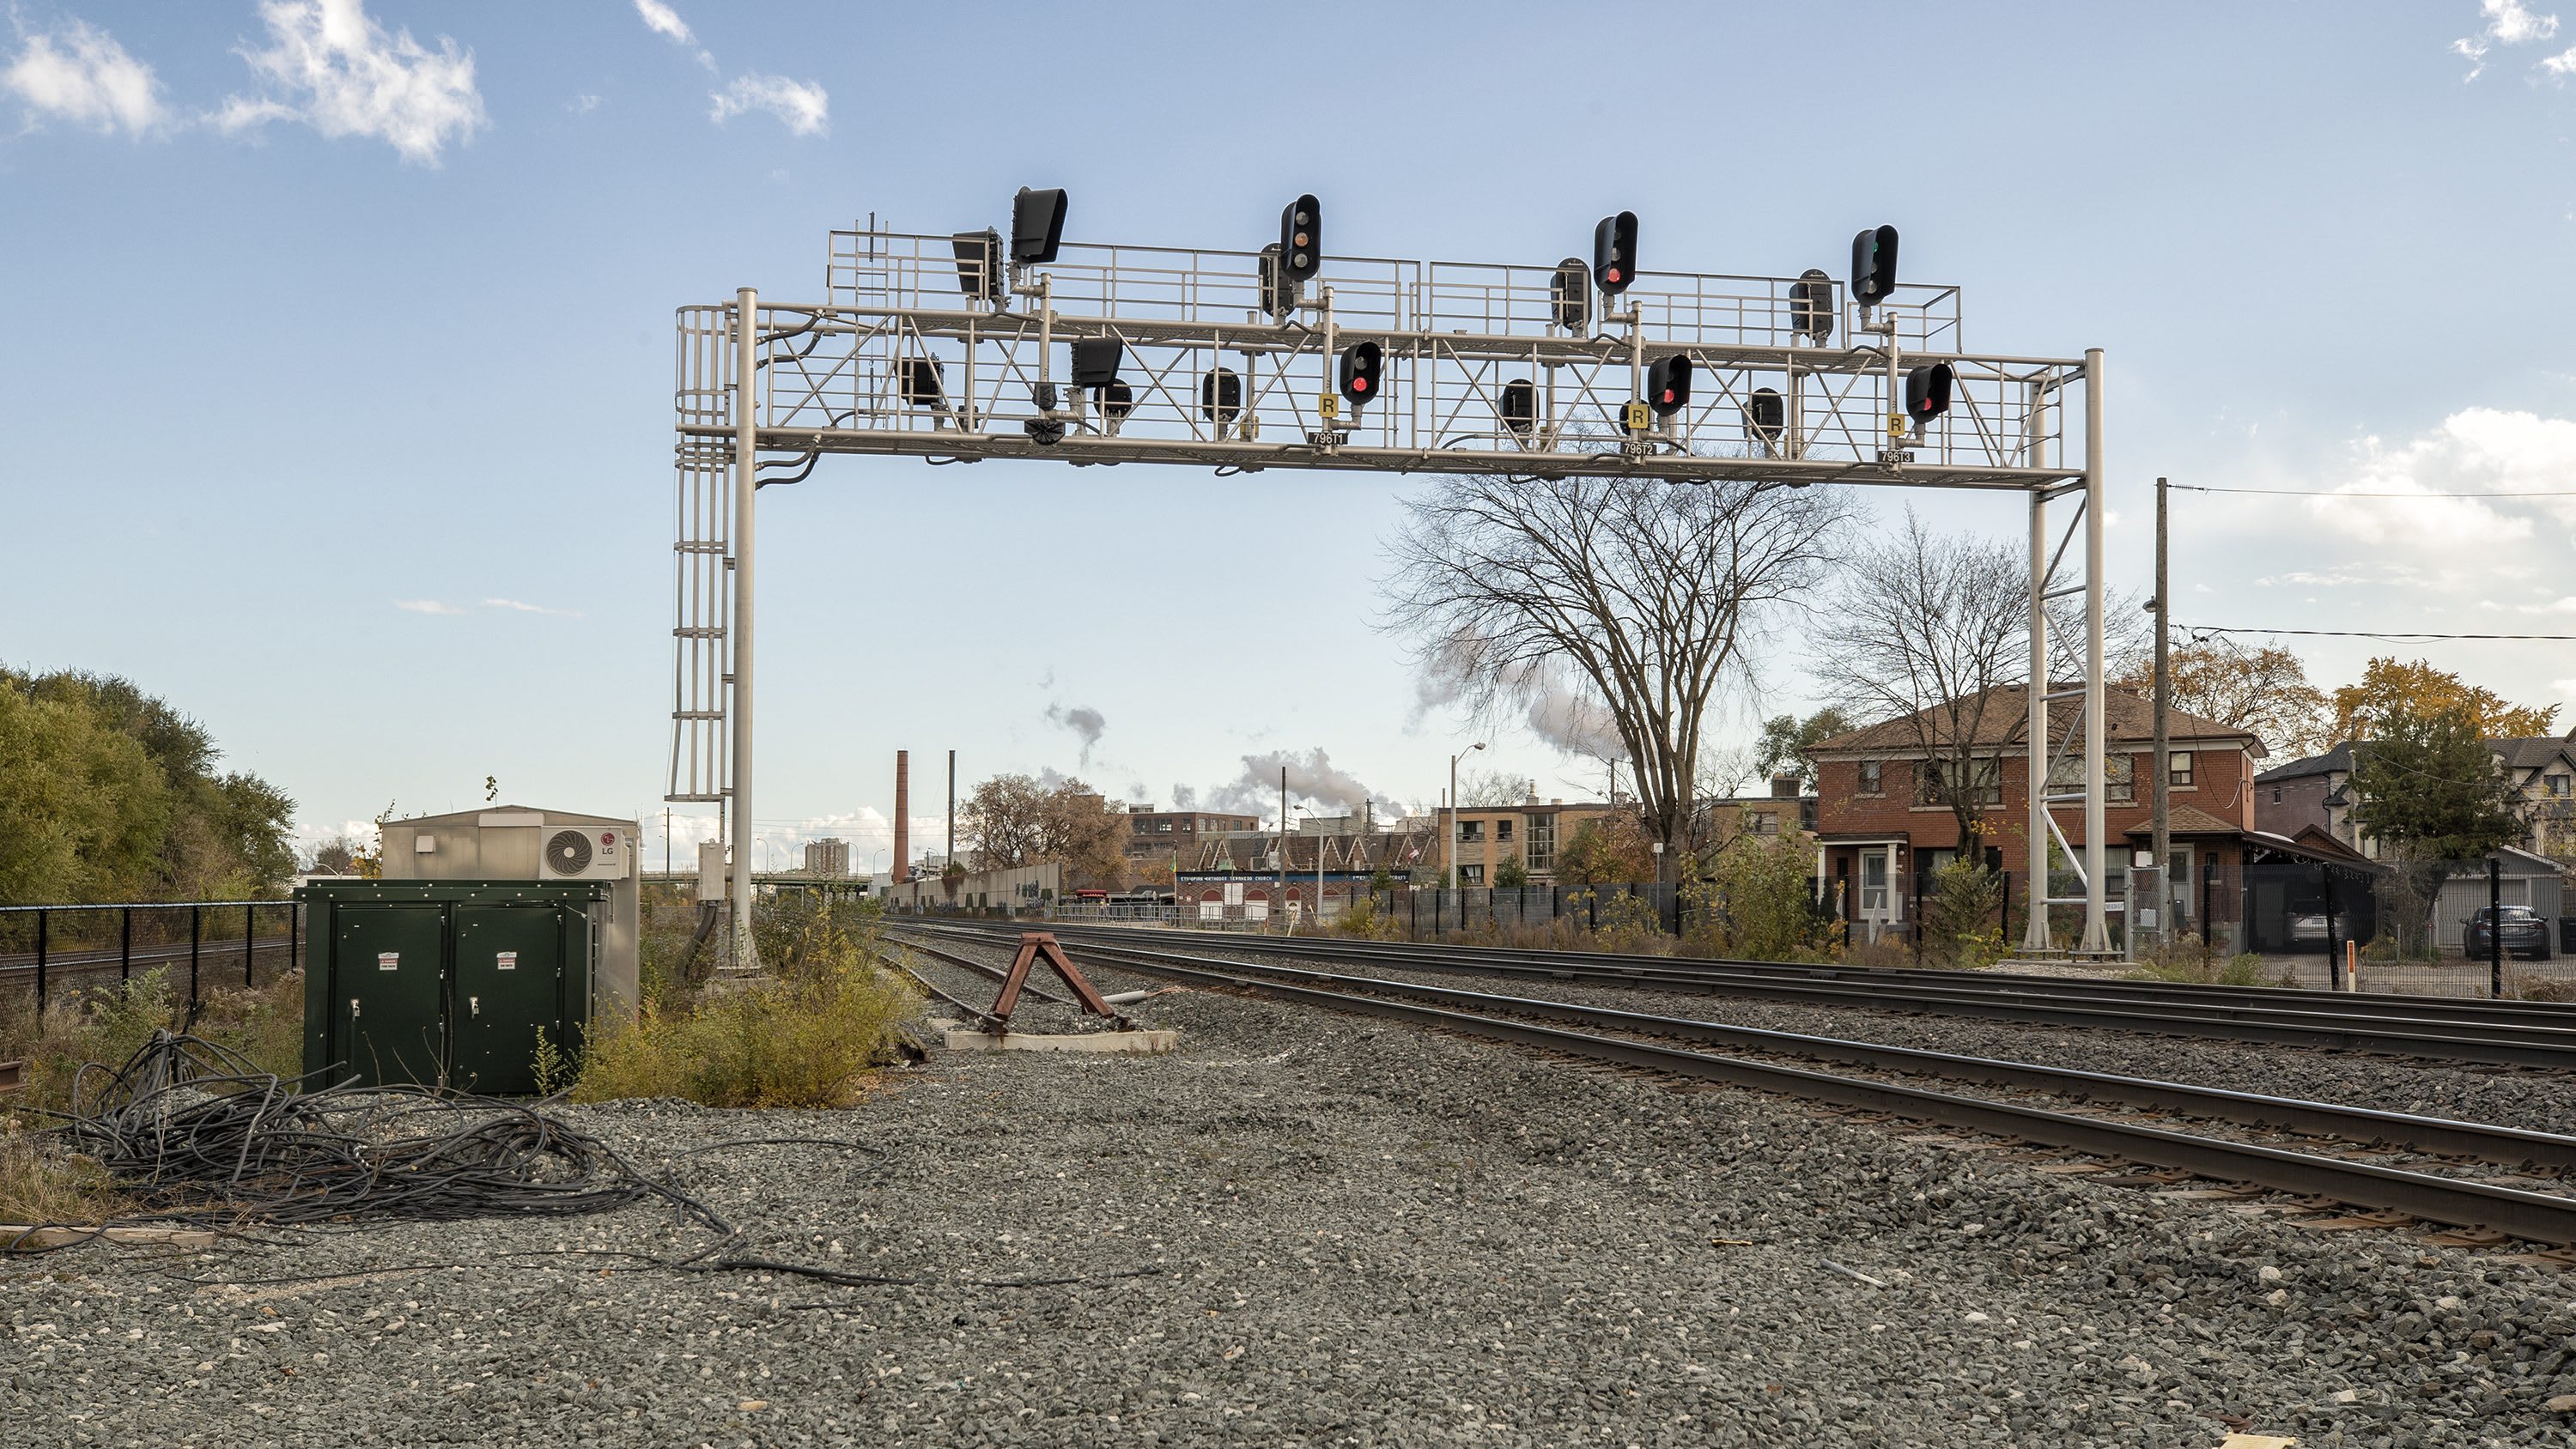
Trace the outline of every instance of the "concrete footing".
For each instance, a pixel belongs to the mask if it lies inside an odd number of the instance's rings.
[[[960,1026],[945,1026],[941,1033],[944,1046],[955,1051],[1032,1051],[1155,1054],[1176,1050],[1179,1032],[1169,1029],[1121,1031],[1069,1034],[1044,1034],[1013,1031],[1000,1036]]]

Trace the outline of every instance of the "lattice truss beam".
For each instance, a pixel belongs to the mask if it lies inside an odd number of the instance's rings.
[[[875,453],[966,459],[1051,456],[1076,463],[1156,462],[1218,467],[1557,474],[1623,472],[1687,482],[1726,478],[2024,489],[2076,476],[2063,458],[2064,394],[2082,376],[2080,360],[1974,355],[1960,350],[1957,288],[1907,285],[1875,311],[1869,331],[1837,282],[1825,342],[1797,329],[1789,278],[1645,273],[1619,298],[1590,295],[1582,329],[1561,326],[1550,267],[1329,258],[1289,312],[1267,311],[1258,253],[1066,245],[1055,262],[986,284],[981,252],[961,256],[955,238],[882,232],[834,232],[825,304],[763,308],[758,437],[763,451]],[[722,306],[682,309],[679,426],[684,438],[729,439],[734,427],[727,369],[707,356],[728,344]],[[1678,353],[1696,365],[1690,404],[1638,434],[1625,425],[1650,366]],[[1912,436],[1890,437],[1901,415],[1904,367],[1947,362],[1954,378],[1950,411]],[[1115,339],[1126,406],[1114,417],[1101,389],[1072,387],[1070,345],[1084,339]],[[1375,341],[1387,362],[1384,396],[1354,409],[1335,391],[1340,350]],[[1505,422],[1505,387],[1527,383],[1535,413],[1519,428]],[[1782,415],[1764,428],[1748,411],[1766,390]]]

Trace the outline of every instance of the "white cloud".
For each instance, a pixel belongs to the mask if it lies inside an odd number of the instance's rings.
[[[577,114],[587,114],[598,108],[602,100],[599,95],[583,93],[578,95],[566,103],[566,108]]]
[[[137,137],[163,129],[171,119],[160,98],[160,84],[151,66],[132,58],[110,34],[74,18],[53,32],[28,35],[17,57],[0,76],[0,87],[16,95],[38,117],[58,118],[108,134],[120,132]]]
[[[427,615],[442,616],[457,616],[466,612],[462,607],[430,599],[413,600],[393,600],[393,606],[401,610]]]
[[[792,81],[782,77],[748,73],[736,78],[725,91],[709,93],[713,104],[711,119],[722,122],[734,115],[758,109],[772,113],[796,136],[823,135],[828,129],[828,94],[819,83]]]
[[[2333,529],[2364,543],[2408,542],[2418,546],[2488,546],[2532,537],[2535,525],[2528,516],[2510,516],[2483,499],[2439,496],[2473,491],[2528,491],[2554,475],[2563,478],[2576,464],[2576,422],[2473,407],[2452,415],[2434,432],[2392,448],[2375,438],[2364,440],[2357,474],[2336,487],[2336,494],[2414,495],[2391,497],[2326,496],[2308,500],[2307,511]]]
[[[635,7],[648,28],[682,45],[695,45],[695,36],[673,7],[659,0],[635,0]]]
[[[389,34],[364,13],[362,0],[264,0],[259,11],[273,42],[267,49],[240,51],[264,89],[259,97],[229,96],[214,120],[226,132],[241,132],[279,119],[305,122],[327,137],[359,136],[385,140],[407,160],[435,166],[444,145],[463,142],[488,122],[475,84],[473,55],[442,35],[435,53],[419,45],[406,29]]]
[[[481,601],[485,607],[534,614],[576,618],[581,617],[579,611],[549,607],[507,598],[486,598]]]
[[[2466,80],[2475,80],[2485,69],[2485,58],[2495,45],[2511,46],[2549,39],[2557,33],[2559,21],[2555,15],[2534,13],[2523,0],[2482,0],[2481,11],[2486,23],[2476,35],[2455,40],[2449,49],[2472,62]],[[2566,55],[2541,62],[2545,68],[2562,71],[2576,67],[2576,50]],[[2568,67],[2559,62],[2572,62]]]
[[[2557,55],[2545,58],[2539,64],[2540,68],[2558,78],[2563,79],[2576,74],[2576,47]]]

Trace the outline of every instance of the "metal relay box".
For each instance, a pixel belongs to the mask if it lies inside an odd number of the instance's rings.
[[[608,914],[610,886],[603,882],[339,880],[315,882],[299,889],[311,940],[305,997],[305,1070],[325,1082],[442,1085],[499,1096],[533,1093],[540,1036],[567,1055],[579,1050],[592,1023],[602,918]]]

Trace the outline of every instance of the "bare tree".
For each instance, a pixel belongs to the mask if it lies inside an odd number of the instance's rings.
[[[2027,734],[2027,701],[2014,687],[2030,683],[2028,558],[2019,546],[1997,540],[1933,533],[1909,508],[1901,532],[1853,552],[1829,609],[1810,637],[1816,672],[1836,706],[1858,721],[1902,723],[1909,748],[1924,757],[1917,778],[1917,800],[1950,808],[1964,843],[1979,834],[1985,810],[2001,795],[2001,749],[2021,745]],[[2131,600],[2105,600],[2106,678],[2131,671],[2147,640],[2144,617]],[[2082,676],[2082,599],[2070,595],[2049,605],[2050,666],[2057,677]]]
[[[1052,863],[1062,866],[1069,878],[1117,882],[1123,873],[1123,843],[1128,829],[1124,810],[1112,810],[1104,798],[1080,780],[1066,779],[1050,787],[1027,775],[1005,774],[986,779],[961,806],[960,831],[978,870],[1006,869]]]
[[[1528,709],[1563,672],[1604,712],[1625,754],[1649,833],[1667,845],[1659,869],[1665,881],[1676,877],[1702,761],[1705,716],[1723,686],[1744,673],[1743,651],[1771,610],[1790,604],[1814,585],[1829,555],[1828,540],[1848,511],[1834,495],[1767,484],[1672,485],[1636,479],[1588,477],[1543,480],[1471,475],[1439,481],[1406,504],[1407,521],[1390,544],[1395,569],[1382,584],[1389,606],[1386,625],[1414,640],[1417,666],[1445,680],[1457,700],[1491,722]]]

